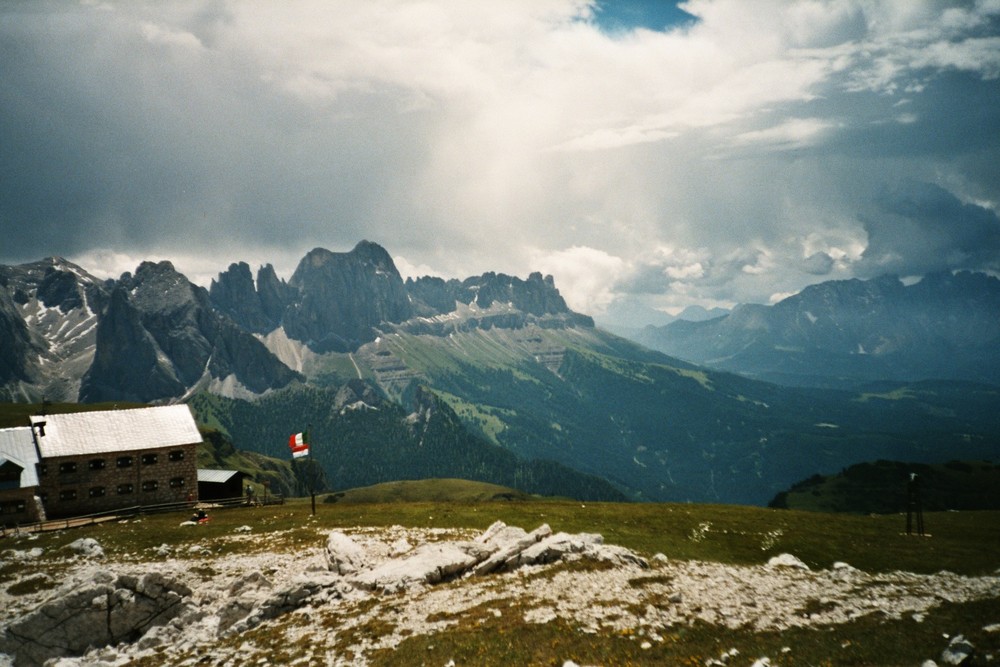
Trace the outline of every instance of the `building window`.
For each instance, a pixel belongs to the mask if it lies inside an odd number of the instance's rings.
[[[185,451],[181,450],[170,451],[168,457],[170,461],[180,461],[184,459],[184,452]]]
[[[99,497],[103,497],[105,494],[105,487],[93,487],[89,489],[89,496],[92,498]]]
[[[103,459],[91,459],[88,464],[90,470],[103,470],[106,466],[106,461]]]
[[[133,463],[133,456],[121,456],[117,458],[117,468],[124,468],[131,467]]]
[[[117,487],[117,491],[118,495],[125,495],[133,493],[135,487],[130,482],[125,484],[119,484]]]
[[[60,500],[65,501],[71,501],[76,499],[76,490],[61,490],[60,493]]]
[[[158,482],[155,480],[148,480],[142,482],[142,487],[143,491],[156,491],[158,487]]]
[[[66,474],[75,473],[77,470],[77,462],[64,462],[59,464],[59,470],[60,474]]]
[[[170,488],[183,488],[185,485],[185,481],[183,477],[175,477],[170,480]]]
[[[156,464],[158,460],[158,456],[155,452],[141,455],[141,460],[143,465],[149,465]]]
[[[47,475],[48,471],[48,466],[45,464],[39,464],[38,469],[39,475],[43,476]]]
[[[26,503],[22,500],[16,500],[1,504],[0,507],[0,513],[5,514],[21,514],[25,512],[26,508]]]

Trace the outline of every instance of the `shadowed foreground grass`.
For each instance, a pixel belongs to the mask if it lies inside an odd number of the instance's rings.
[[[193,567],[211,573],[212,558],[235,551],[292,553],[321,545],[329,529],[362,526],[436,527],[481,530],[498,520],[530,530],[545,522],[555,531],[601,533],[608,543],[619,544],[649,556],[661,552],[671,559],[694,559],[735,564],[762,564],[777,553],[792,553],[814,569],[828,568],[839,560],[869,572],[907,571],[926,574],[946,570],[965,575],[988,575],[1000,569],[1000,512],[954,512],[925,514],[928,537],[905,536],[905,516],[857,516],[716,505],[628,504],[533,500],[471,502],[317,503],[314,517],[308,499],[295,499],[284,505],[214,511],[207,526],[181,527],[182,515],[156,515],[27,538],[18,536],[0,542],[0,550],[41,547],[44,555],[30,561],[0,561],[0,587],[10,595],[57,585],[68,543],[82,537],[95,537],[105,549],[109,561],[155,560],[156,546],[169,543],[174,557],[191,558]],[[740,653],[738,664],[751,664],[757,657],[768,656],[773,665],[873,665],[918,664],[928,658],[937,658],[947,642],[945,635],[964,634],[976,645],[979,656],[993,653],[1000,662],[1000,633],[987,633],[983,626],[1000,622],[1000,589],[993,599],[961,604],[944,603],[930,611],[920,623],[912,618],[893,619],[876,614],[834,627],[790,630],[782,633],[729,630],[703,624],[672,628],[658,641],[647,643],[642,635],[607,631],[590,634],[561,619],[543,624],[526,623],[518,600],[495,602],[457,617],[445,632],[408,638],[394,650],[368,655],[375,665],[443,665],[453,659],[456,665],[560,665],[569,658],[580,664],[701,665],[735,647]],[[243,639],[260,646],[275,645],[273,659],[285,662],[296,649],[281,641],[283,624],[294,622],[291,617],[249,631]],[[252,540],[227,540],[242,525],[252,526]],[[378,636],[381,625],[361,629]],[[197,544],[209,548],[200,552],[186,549]],[[29,574],[39,579],[15,585]],[[391,605],[392,600],[378,600],[372,604]]]

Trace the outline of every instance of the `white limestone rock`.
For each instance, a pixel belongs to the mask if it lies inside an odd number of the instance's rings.
[[[367,565],[367,556],[361,546],[343,532],[333,530],[328,536],[325,551],[327,564],[330,571],[342,575],[349,575],[355,573]]]
[[[67,548],[79,555],[88,558],[103,558],[105,554],[103,549],[99,543],[94,538],[80,538],[67,545]]]

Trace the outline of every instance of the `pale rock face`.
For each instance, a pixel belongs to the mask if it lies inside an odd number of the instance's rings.
[[[155,546],[116,561],[111,555],[98,562],[66,552],[58,566],[61,588],[13,597],[0,588],[0,665],[39,665],[51,660],[52,667],[125,665],[135,661],[193,666],[200,664],[264,664],[269,654],[254,645],[252,628],[282,633],[290,643],[308,637],[300,663],[366,665],[371,651],[393,648],[408,637],[444,633],[468,610],[490,611],[498,616],[520,607],[525,624],[564,621],[592,635],[634,633],[653,645],[680,628],[696,623],[713,625],[722,633],[733,627],[775,632],[794,627],[832,627],[875,613],[897,618],[922,615],[946,600],[958,602],[994,597],[1000,588],[1000,574],[969,578],[944,572],[932,576],[898,572],[867,573],[840,562],[829,569],[807,569],[796,557],[783,555],[770,565],[742,566],[654,557],[649,561],[623,547],[605,544],[599,535],[554,533],[545,525],[531,532],[497,523],[481,534],[460,529],[365,527],[331,531],[316,528],[316,544],[288,553],[230,550],[210,558],[210,576],[192,567],[192,558],[206,558],[179,548],[164,554]],[[971,650],[956,634],[953,645],[942,639],[940,665]],[[547,563],[557,556],[560,560],[595,559],[606,563],[599,568],[560,568]],[[219,538],[234,543],[256,541],[250,534],[238,533]],[[822,609],[807,616],[799,612],[805,604],[820,599]],[[386,629],[376,635],[356,631],[374,623]],[[712,664],[735,664],[729,652]],[[768,656],[745,656],[745,666]]]
[[[326,544],[326,557],[329,570],[341,575],[353,574],[366,565],[366,557],[363,549],[347,535],[338,531],[333,531],[328,536]]]
[[[66,586],[47,603],[6,627],[0,638],[0,651],[16,657],[16,665],[36,665],[61,655],[82,653],[89,648],[113,645],[123,641],[134,641],[152,627],[166,623],[183,611],[185,602],[192,592],[186,585],[157,573],[151,573],[140,576],[122,575],[116,577],[110,573],[99,571],[82,587]]]

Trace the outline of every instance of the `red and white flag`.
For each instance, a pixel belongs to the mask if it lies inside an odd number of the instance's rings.
[[[300,458],[309,454],[309,435],[307,430],[299,433],[291,435],[289,439],[289,446],[291,450],[293,458]]]

